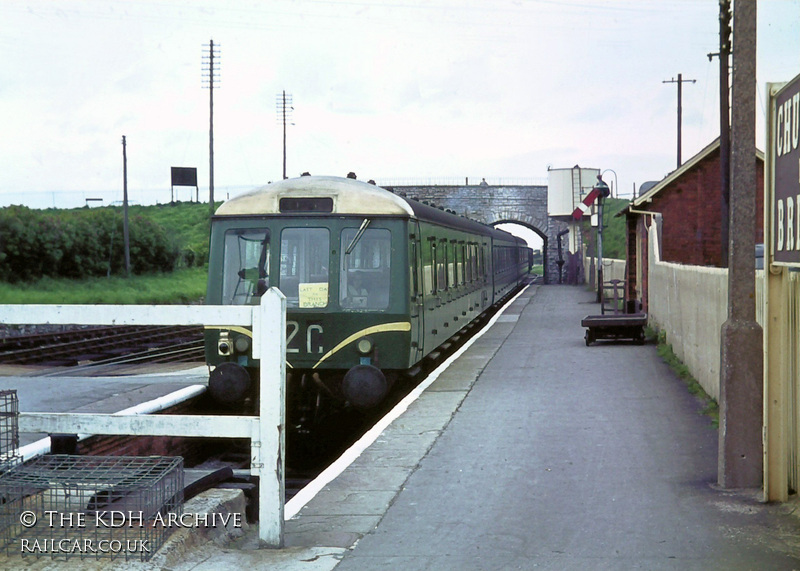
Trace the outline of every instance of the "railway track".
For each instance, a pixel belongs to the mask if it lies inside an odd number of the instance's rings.
[[[75,329],[52,333],[40,333],[10,337],[0,339],[0,364],[33,365],[44,367],[65,367],[85,369],[124,364],[204,361],[203,327],[180,327],[126,326],[122,327],[96,327]]]

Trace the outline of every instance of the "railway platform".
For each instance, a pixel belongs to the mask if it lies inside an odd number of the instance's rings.
[[[272,553],[254,552],[243,561],[241,552],[219,553],[204,563],[186,562],[184,569],[230,568],[263,560],[270,569],[402,570],[577,569],[800,569],[800,520],[788,513],[794,506],[761,504],[757,490],[724,491],[717,487],[717,432],[699,402],[657,355],[653,344],[599,342],[587,348],[580,319],[594,310],[593,294],[580,287],[544,286],[527,290],[510,305],[489,330],[462,355],[342,473],[287,522],[287,549]]]
[[[332,471],[288,502],[284,550],[257,549],[255,529],[223,548],[212,542],[189,542],[185,548],[159,553],[148,563],[98,561],[97,568],[197,571],[252,568],[285,571],[361,570],[616,569],[685,570],[800,569],[800,519],[790,513],[796,504],[771,505],[760,502],[758,490],[723,491],[716,486],[717,432],[700,404],[657,355],[654,346],[600,341],[587,348],[581,318],[596,309],[591,291],[571,286],[530,286],[519,297],[415,399],[367,445],[357,446]],[[42,562],[30,569],[87,568],[87,562]]]
[[[114,413],[173,394],[181,389],[195,385],[208,385],[208,370],[205,365],[188,368],[184,366],[173,366],[174,370],[167,373],[163,365],[153,369],[151,373],[134,375],[89,377],[69,375],[69,369],[63,369],[61,374],[56,370],[39,371],[30,367],[0,366],[0,390],[16,389],[21,411],[93,413]],[[23,447],[34,443],[47,435],[31,433],[20,433],[20,444]]]

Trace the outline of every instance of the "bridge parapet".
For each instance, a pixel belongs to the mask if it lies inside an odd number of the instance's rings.
[[[385,188],[401,196],[428,203],[453,211],[460,215],[491,225],[507,222],[520,224],[533,230],[542,237],[545,262],[545,283],[559,283],[558,250],[557,234],[568,227],[566,223],[548,216],[548,185],[499,185],[479,184],[477,185],[435,185],[385,186]],[[566,240],[563,240],[563,256],[567,261]]]

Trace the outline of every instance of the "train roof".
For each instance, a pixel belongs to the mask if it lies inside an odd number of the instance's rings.
[[[281,198],[331,199],[331,209],[323,212],[327,214],[350,215],[390,215],[413,216],[414,212],[406,200],[377,186],[353,179],[327,176],[302,176],[273,183],[253,190],[226,201],[216,211],[216,215],[249,215],[286,213],[286,209],[281,207]]]
[[[395,216],[414,218],[497,238],[503,238],[525,243],[522,239],[487,225],[414,200],[399,196],[378,186],[353,179],[329,176],[303,176],[273,183],[252,190],[226,201],[216,211],[217,216],[242,216],[284,214],[288,213],[318,215]],[[282,198],[296,202],[282,202]]]

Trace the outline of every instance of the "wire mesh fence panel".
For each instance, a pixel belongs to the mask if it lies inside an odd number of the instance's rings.
[[[161,547],[182,514],[184,480],[183,459],[178,457],[107,457],[52,455],[37,458],[0,475],[0,546],[9,556],[14,555],[59,558],[103,558],[147,561]]]
[[[17,465],[21,461],[18,455],[19,441],[19,405],[16,390],[0,390],[0,473],[3,473]]]

